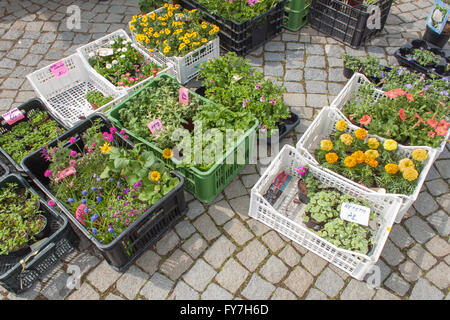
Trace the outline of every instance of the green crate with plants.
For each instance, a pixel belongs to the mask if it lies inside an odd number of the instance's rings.
[[[121,103],[109,113],[109,117],[116,126],[125,130],[129,135],[151,147],[157,156],[171,167],[176,168],[184,176],[186,181],[185,188],[204,202],[211,202],[239,172],[248,162],[253,149],[252,136],[257,126],[257,122],[253,115],[245,110],[235,112],[219,104],[215,104],[191,91],[185,90],[188,101],[181,101],[180,91],[185,89],[172,77],[168,75],[161,75]]]

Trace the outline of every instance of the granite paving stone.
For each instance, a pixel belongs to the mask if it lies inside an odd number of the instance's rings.
[[[330,298],[336,297],[340,291],[344,286],[344,282],[342,278],[336,273],[329,268],[325,268],[325,269],[318,277],[315,281],[314,285]]]
[[[300,266],[297,266],[291,271],[287,277],[283,282],[288,288],[300,298],[302,298],[305,293],[314,281],[314,279],[312,275]]]
[[[171,279],[175,281],[194,263],[193,259],[186,253],[179,249],[176,249],[173,254],[164,261],[161,265],[159,270],[169,277]]]
[[[421,245],[417,244],[407,251],[408,258],[409,256],[422,270],[426,271],[430,269],[437,261],[435,257],[434,257],[426,250],[425,250]]]
[[[250,273],[240,264],[234,259],[230,258],[224,265],[221,270],[217,275],[215,279],[222,287],[233,293],[235,293],[244,282],[247,278]]]
[[[199,259],[187,273],[183,277],[184,281],[195,289],[200,292],[204,290],[208,284],[217,273],[211,266],[202,259]]]
[[[439,289],[434,286],[427,280],[423,278],[420,278],[416,283],[412,290],[409,300],[439,300],[443,299],[444,295],[443,294]]]
[[[272,293],[275,289],[275,286],[263,279],[255,273],[254,273],[247,285],[242,291],[241,294],[245,297],[250,300],[265,300],[269,298]]]
[[[258,266],[266,257],[269,253],[268,249],[257,239],[253,239],[250,243],[247,244],[245,248],[236,255],[239,260],[247,269],[251,271],[255,271]]]
[[[211,264],[214,268],[218,269],[223,263],[234,251],[236,247],[224,234],[216,240],[212,246],[205,252],[204,257],[207,262]]]
[[[174,282],[162,274],[157,272],[153,275],[140,291],[140,295],[141,295],[150,300],[162,300],[166,298],[171,290],[174,284]]]

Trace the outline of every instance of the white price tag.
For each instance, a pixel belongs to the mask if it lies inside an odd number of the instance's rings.
[[[340,214],[340,218],[346,221],[357,223],[366,226],[368,226],[370,212],[370,208],[352,203],[344,202],[343,202],[341,206]]]

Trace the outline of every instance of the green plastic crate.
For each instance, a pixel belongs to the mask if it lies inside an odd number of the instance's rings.
[[[289,30],[293,31],[297,31],[305,25],[307,24],[308,20],[309,8],[312,0],[288,0],[285,6],[283,21],[283,27]]]
[[[201,171],[194,167],[186,167],[180,166],[180,161],[173,158],[168,162],[168,166],[172,169],[176,169],[185,178],[185,189],[194,195],[200,201],[206,203],[212,202],[217,196],[240,172],[255,154],[256,130],[258,123],[256,118],[254,125],[241,136],[235,144],[233,148],[227,151],[220,163],[216,163],[207,171]],[[161,160],[166,161],[162,155],[162,150],[152,143],[142,138],[122,125],[119,119],[118,112],[120,109],[124,108],[127,101],[140,94],[140,92],[149,86],[154,86],[154,79],[137,91],[119,104],[108,113],[108,117],[117,128],[126,130],[128,135],[149,146]],[[242,153],[245,149],[245,164],[228,164],[227,159],[237,159],[237,155]],[[215,104],[214,103],[190,90],[188,95],[195,95],[207,103]],[[175,80],[175,78],[169,75],[164,74],[159,76],[161,78],[171,78]]]

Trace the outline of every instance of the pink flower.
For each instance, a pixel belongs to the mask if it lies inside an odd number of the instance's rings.
[[[106,140],[109,135],[108,132],[103,132],[102,137],[103,135],[104,140],[105,138]]]
[[[261,95],[260,101],[263,102],[265,101],[265,98],[262,96]]]
[[[114,136],[112,134],[110,135],[105,139],[109,142],[112,142],[114,140]]]
[[[399,116],[404,123],[405,120],[405,110],[402,108],[401,108],[398,113]]]
[[[44,177],[51,177],[53,173],[52,172],[51,170],[46,170],[44,173]]]
[[[414,117],[419,119],[419,121],[425,124],[425,121],[420,117],[418,113],[417,112],[414,116]]]
[[[437,121],[433,119],[428,119],[427,122],[428,125],[435,129],[436,129],[437,125]]]
[[[123,129],[118,132],[123,135],[124,134],[127,132]]]
[[[50,200],[49,199],[48,204],[50,207],[55,207],[56,206],[56,202],[52,200]]]
[[[69,166],[72,167],[74,167],[76,165],[77,161],[75,159],[71,159],[69,162]]]
[[[435,132],[431,131],[429,131],[428,134],[429,137],[434,138],[435,136]]]
[[[123,86],[124,82],[122,81],[120,81],[116,84],[118,84],[118,86]]]
[[[447,128],[444,124],[444,126],[438,126],[436,129],[436,133],[441,136],[445,136],[447,132]]]
[[[266,126],[264,126],[266,125],[262,126],[260,130],[261,132],[265,132],[266,130]]]
[[[277,100],[275,99],[273,99],[271,103],[273,103],[271,104],[275,106],[277,104]]]
[[[93,142],[92,141],[91,146],[95,147],[97,145],[95,144],[97,143]]]
[[[414,98],[413,98],[412,94],[408,93],[406,93],[406,98],[407,96],[408,101],[414,102]]]
[[[87,215],[85,212],[86,205],[82,204],[80,204],[76,210],[76,219],[83,225],[85,225],[85,219]]]
[[[371,120],[372,120],[371,116],[366,114],[366,115],[363,116],[360,120],[360,124],[362,125],[366,125],[370,124]]]
[[[75,137],[71,137],[69,140],[69,143],[72,144],[76,142],[76,138]]]
[[[262,89],[261,88],[261,86],[262,85],[259,84],[255,85],[255,89],[258,90]]]
[[[110,134],[113,134],[118,131],[117,128],[113,127],[111,127],[109,131],[110,131]]]
[[[87,152],[90,153],[94,150],[92,148],[88,148]]]
[[[72,157],[76,157],[77,153],[77,152],[73,150],[70,152],[70,156]]]
[[[128,81],[129,83],[133,83],[134,81],[134,80],[131,76]]]

